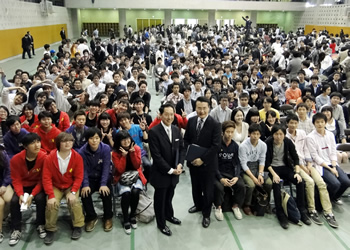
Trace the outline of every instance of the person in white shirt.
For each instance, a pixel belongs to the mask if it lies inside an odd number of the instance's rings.
[[[225,121],[226,121],[230,120],[232,111],[228,107],[228,95],[226,94],[221,94],[219,97],[219,99],[220,105],[215,108],[210,112],[210,117],[211,115],[214,119],[220,123],[222,123]]]
[[[342,195],[350,185],[350,180],[347,175],[338,165],[337,161],[337,157],[336,146],[333,133],[325,129],[327,120],[327,117],[321,113],[317,113],[313,116],[312,121],[316,129],[308,135],[306,139],[306,143],[313,161],[316,166],[316,168],[326,183],[331,201],[333,201],[337,204],[342,204],[342,201],[340,199]]]
[[[100,82],[100,75],[98,74],[96,74],[92,76],[93,82],[93,84],[89,85],[86,90],[86,91],[89,95],[89,100],[93,100],[99,92],[104,92],[105,90],[105,84],[101,83]]]
[[[337,228],[338,224],[334,217],[332,210],[332,205],[329,198],[329,194],[327,190],[327,186],[318,171],[314,168],[312,164],[312,160],[310,155],[309,150],[306,144],[306,134],[304,130],[297,129],[299,121],[298,115],[293,114],[289,114],[286,121],[288,127],[286,137],[290,139],[294,144],[296,148],[299,158],[300,164],[300,174],[305,183],[306,195],[307,200],[309,217],[315,224],[322,225],[323,223],[319,216],[315,206],[315,183],[318,189],[321,203],[325,217],[330,226]]]

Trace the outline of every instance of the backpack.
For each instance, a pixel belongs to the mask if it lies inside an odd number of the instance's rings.
[[[290,221],[294,223],[298,224],[301,218],[301,216],[296,203],[293,197],[290,196],[286,191],[282,190],[281,189],[282,202],[282,206],[285,214]]]
[[[147,195],[148,194],[144,191],[141,191],[139,198],[139,202],[136,210],[136,214],[137,220],[143,223],[148,223],[152,221],[154,219],[155,215],[153,203],[153,199]]]
[[[262,187],[258,186],[256,186],[256,190],[257,194],[255,208],[254,206],[255,215],[258,216],[264,216],[266,209],[266,208],[269,203],[269,198],[268,194]]]

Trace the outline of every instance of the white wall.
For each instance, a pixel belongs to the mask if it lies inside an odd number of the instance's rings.
[[[13,29],[19,28],[39,26],[59,24],[66,23],[68,30],[68,37],[73,37],[72,28],[72,22],[69,13],[68,9],[64,7],[53,6],[54,13],[50,14],[47,16],[42,16],[40,9],[40,5],[35,3],[30,3],[17,0],[0,0],[0,30]]]

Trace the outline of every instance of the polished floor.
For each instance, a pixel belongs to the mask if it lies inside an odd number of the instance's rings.
[[[82,249],[86,250],[95,249],[120,249],[124,250],[131,249],[152,250],[163,249],[195,250],[199,249],[228,250],[284,249],[315,250],[331,250],[350,249],[350,200],[347,196],[343,198],[344,205],[334,205],[334,214],[341,227],[337,229],[331,229],[324,219],[324,225],[299,226],[291,224],[288,230],[283,230],[279,225],[275,215],[268,214],[263,217],[248,217],[243,214],[243,219],[239,221],[234,218],[233,213],[225,213],[225,221],[218,222],[212,212],[210,228],[204,229],[201,225],[201,214],[190,214],[186,211],[192,206],[191,186],[188,168],[180,178],[180,182],[177,187],[173,203],[175,211],[175,216],[182,220],[181,227],[167,223],[174,234],[170,237],[165,236],[157,230],[155,220],[148,224],[138,223],[138,229],[132,231],[132,235],[126,235],[123,230],[119,219],[115,217],[113,230],[107,233],[103,231],[102,219],[98,222],[94,231],[90,233],[83,232],[82,236],[77,242],[70,239],[71,229],[69,213],[66,207],[62,204],[58,224],[59,228],[56,234],[54,243],[50,246],[45,246],[42,240],[37,235],[34,223],[35,213],[23,212],[23,221],[22,240],[14,247],[9,247],[8,242],[10,232],[8,225],[5,221],[4,228],[5,239],[0,245],[0,249],[36,249],[40,248],[57,249]],[[43,50],[37,49],[35,58],[23,60],[19,57],[0,63],[0,67],[4,70],[8,77],[12,78],[14,71],[18,68],[34,73]],[[160,103],[160,97],[155,97],[153,85],[149,78],[149,90],[152,95],[151,107],[153,119]],[[101,202],[96,198],[97,213],[102,216]],[[149,194],[153,195],[153,189],[149,186]],[[58,45],[51,46],[56,49]]]

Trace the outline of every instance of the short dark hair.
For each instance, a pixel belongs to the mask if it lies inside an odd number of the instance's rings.
[[[133,101],[133,104],[141,103],[145,104],[145,102],[142,98],[138,97]]]
[[[236,127],[236,125],[234,121],[228,120],[229,121],[224,121],[222,124],[222,132],[224,133],[227,129],[231,127],[235,129]]]
[[[330,111],[331,113],[332,118],[333,116],[333,108],[330,106],[326,106],[322,107],[323,108],[319,111],[322,113],[325,111]]]
[[[87,105],[87,106],[91,107],[92,106],[96,107],[100,107],[100,103],[99,100],[95,99],[90,101],[89,101]]]
[[[302,107],[306,108],[306,110],[308,110],[308,106],[304,103],[299,103],[296,107],[296,111],[298,111],[298,109]]]
[[[21,123],[20,120],[20,118],[19,117],[15,115],[12,115],[7,118],[5,123],[8,128],[14,124],[14,123],[18,121],[20,123]]]
[[[48,111],[43,111],[39,113],[38,117],[39,121],[44,118],[51,118],[52,121],[53,116],[52,118],[52,113]]]
[[[342,96],[339,92],[332,92],[330,96],[330,100],[331,99],[334,97],[339,97],[341,100]]]
[[[64,132],[61,132],[55,139],[55,141],[56,147],[59,152],[60,148],[60,143],[62,142],[71,141],[75,142],[73,141],[75,140],[72,134]]]
[[[292,120],[299,122],[299,119],[297,115],[295,114],[289,114],[286,119],[286,122],[287,124]]]
[[[84,133],[84,137],[86,141],[87,141],[96,134],[98,135],[101,140],[102,140],[102,134],[100,129],[96,127],[91,127],[87,129]]]
[[[145,84],[147,87],[147,82],[143,80],[142,80],[138,83],[139,87],[143,84]]]
[[[280,124],[274,124],[271,130],[271,135],[272,135],[280,130],[284,133],[285,136],[286,134],[286,130],[285,126],[284,126]]]
[[[248,133],[250,134],[257,131],[260,133],[261,136],[262,133],[260,125],[256,123],[252,123],[249,127],[248,129]]]
[[[265,101],[272,104],[273,102],[272,98],[270,97],[265,97],[263,100],[264,103]]]
[[[113,148],[115,151],[120,152],[121,142],[121,141],[125,139],[130,138],[132,144],[134,141],[128,131],[124,130],[120,130],[114,137],[113,139],[114,143]]]
[[[221,93],[223,94],[220,94],[218,99],[219,99],[220,102],[221,100],[222,99],[229,99],[228,95],[226,93]]]
[[[46,110],[48,110],[48,108],[52,105],[50,104],[55,103],[57,102],[53,99],[49,98],[50,99],[46,99],[43,105]]]
[[[312,118],[312,122],[314,125],[316,121],[322,119],[326,122],[327,122],[327,118],[325,114],[319,112],[315,114]]]
[[[81,115],[86,117],[86,114],[84,110],[79,110],[75,112],[74,115],[74,120],[76,120],[77,116],[81,116]]]
[[[159,109],[159,113],[162,114],[164,113],[164,109],[168,107],[171,107],[174,111],[175,113],[175,109],[174,106],[170,103],[168,102],[162,105],[161,106]]]
[[[244,118],[244,113],[242,109],[240,108],[236,108],[232,110],[231,116],[231,120],[235,122],[234,118],[235,116],[238,112],[242,112]]]
[[[119,122],[121,120],[126,118],[126,119],[130,120],[131,118],[129,113],[127,112],[120,112],[122,113],[118,113],[117,116],[117,121]]]
[[[245,92],[243,92],[239,95],[239,99],[246,98],[248,98],[249,101],[249,94]]]
[[[27,101],[27,95],[21,92],[17,92],[16,95],[17,97],[17,95],[22,96],[22,103],[28,102]]]
[[[32,143],[36,141],[41,141],[41,137],[36,133],[30,133],[26,134],[22,139],[21,142],[23,145],[25,147]]]
[[[210,108],[210,103],[209,99],[203,96],[201,96],[197,98],[196,103],[197,105],[197,102],[203,102],[207,103]]]

